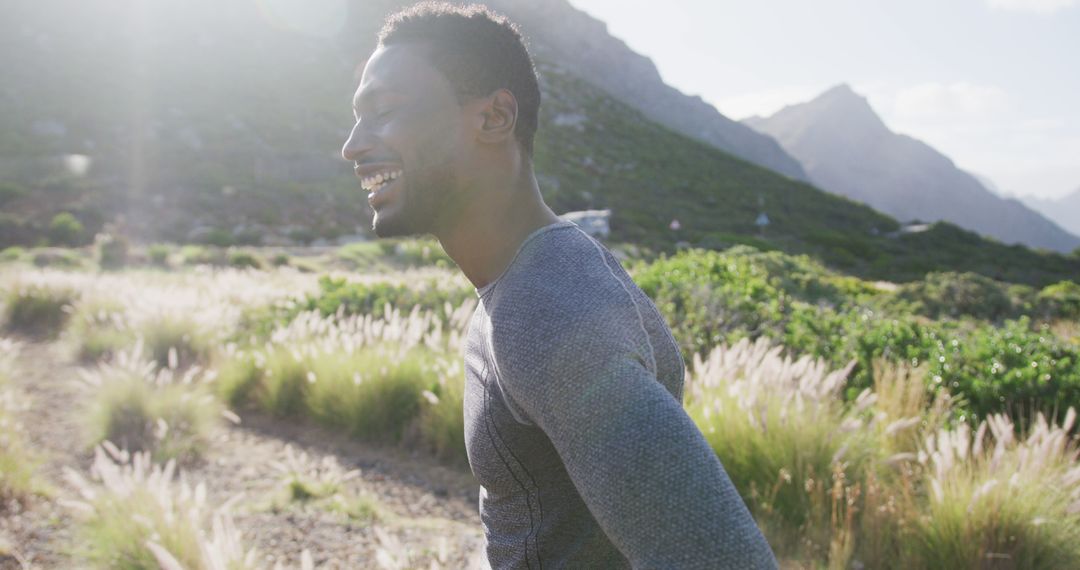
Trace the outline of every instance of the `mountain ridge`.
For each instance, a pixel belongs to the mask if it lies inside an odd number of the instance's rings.
[[[788,106],[767,118],[751,118],[746,124],[776,138],[786,150],[800,160],[813,181],[822,188],[868,204],[903,221],[948,221],[1007,243],[1019,243],[1067,253],[1080,246],[1080,237],[1071,234],[1019,201],[1000,197],[984,187],[976,177],[958,168],[950,158],[919,139],[891,131],[873,110],[868,101],[846,85],[839,85],[807,102]]]
[[[1032,195],[1016,197],[1018,200],[1052,220],[1068,231],[1080,235],[1080,186],[1077,189],[1058,198],[1044,199]]]

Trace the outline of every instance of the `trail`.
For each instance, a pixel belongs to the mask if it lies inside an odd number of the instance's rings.
[[[423,454],[412,454],[402,449],[361,443],[297,421],[249,415],[236,425],[226,422],[214,433],[210,449],[203,462],[183,469],[188,481],[207,483],[209,505],[217,505],[239,496],[231,512],[247,547],[257,548],[260,567],[272,568],[279,561],[287,568],[298,568],[302,549],[310,550],[317,568],[380,568],[375,558],[381,549],[383,561],[399,568],[429,568],[432,560],[438,560],[443,568],[472,568],[480,565],[482,539],[476,506],[477,484],[465,470],[444,466]],[[52,489],[48,497],[34,497],[25,511],[0,517],[0,542],[6,538],[14,556],[0,557],[0,568],[78,568],[83,566],[74,553],[77,523],[61,500],[77,498],[77,493],[65,480],[62,473],[67,466],[89,477],[93,453],[86,447],[81,419],[88,393],[79,386],[79,365],[66,360],[60,343],[25,343],[11,385],[29,400],[30,406],[21,414],[32,448],[41,456],[38,478]],[[311,465],[327,460],[345,471],[359,469],[359,476],[343,484],[348,495],[368,497],[376,514],[373,520],[351,520],[340,512],[284,500],[283,474],[273,466],[286,460],[288,447],[295,455],[306,454]]]

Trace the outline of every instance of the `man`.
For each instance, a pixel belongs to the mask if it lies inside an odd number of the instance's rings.
[[[479,505],[493,568],[774,568],[772,553],[716,457],[680,405],[685,364],[662,317],[608,251],[570,223],[560,221],[542,200],[530,162],[541,97],[531,59],[514,25],[481,7],[458,8],[440,4],[420,4],[391,16],[380,33],[378,47],[367,62],[354,101],[356,123],[342,152],[353,163],[374,211],[373,229],[379,237],[433,233],[476,288],[480,299],[466,340],[465,426],[469,464],[482,485]]]

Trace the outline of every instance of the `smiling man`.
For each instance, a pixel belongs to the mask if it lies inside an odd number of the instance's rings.
[[[589,568],[775,568],[774,556],[716,457],[681,406],[684,363],[664,319],[606,249],[570,223],[561,222],[542,200],[532,168],[533,138],[537,128],[540,93],[532,61],[515,26],[484,8],[424,3],[389,17],[354,96],[355,123],[342,154],[352,161],[374,211],[373,229],[381,237],[428,233],[435,235],[476,288],[480,301],[469,328],[466,347],[465,435],[470,466],[481,484],[480,507],[490,564],[496,569]]]

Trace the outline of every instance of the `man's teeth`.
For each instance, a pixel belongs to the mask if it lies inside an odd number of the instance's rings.
[[[371,191],[377,190],[387,183],[400,177],[404,173],[401,170],[391,171],[382,172],[372,176],[361,179],[361,185],[364,190]]]

